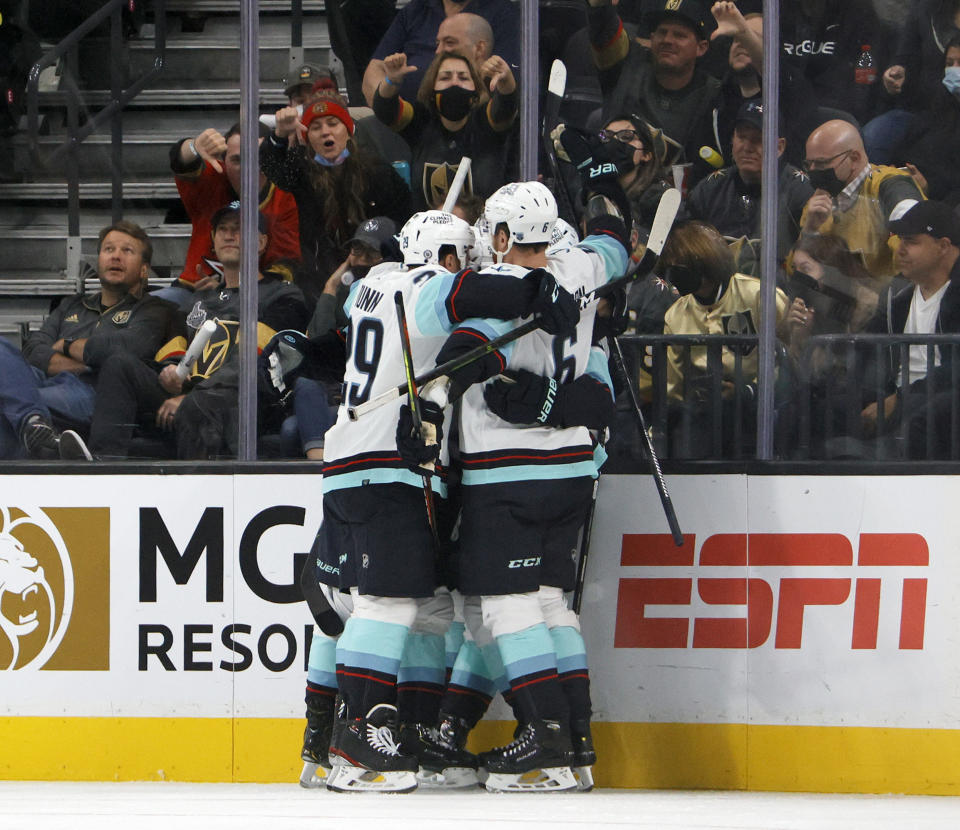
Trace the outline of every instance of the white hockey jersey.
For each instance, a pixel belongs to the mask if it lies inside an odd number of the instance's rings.
[[[597,470],[591,438],[586,427],[557,428],[548,426],[511,424],[493,414],[485,405],[482,384],[468,389],[464,396],[460,419],[460,444],[464,486],[508,481],[533,480],[596,476]],[[609,236],[590,236],[578,245],[551,253],[547,268],[560,285],[580,301],[581,317],[573,336],[564,338],[537,331],[523,337],[501,350],[510,369],[525,369],[566,383],[588,371],[591,355],[591,341],[597,301],[588,296],[591,291],[622,275],[627,267],[627,254],[622,246]],[[460,327],[475,328],[490,339],[519,325],[522,321],[467,320]],[[485,268],[483,273],[509,274],[522,279],[529,270],[515,265],[501,264]],[[605,367],[595,369],[599,378],[609,380]]]
[[[399,323],[395,303],[395,292],[403,295],[415,372],[419,374],[434,367],[437,353],[456,324],[449,319],[444,302],[456,276],[437,266],[427,265],[408,271],[401,268],[372,270],[364,279],[353,284],[344,307],[349,319],[344,395],[336,423],[326,433],[324,450],[323,491],[374,484],[399,482],[422,488],[422,477],[406,468],[397,451],[396,432],[400,409],[406,397],[366,413],[357,422],[349,419],[347,410],[405,382]],[[445,496],[445,487],[439,474],[431,477],[434,490]],[[443,446],[437,469],[442,474],[448,454]]]

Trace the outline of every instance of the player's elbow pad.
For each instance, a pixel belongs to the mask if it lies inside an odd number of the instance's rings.
[[[536,288],[529,281],[511,276],[490,274],[481,275],[470,268],[458,274],[446,301],[446,310],[451,320],[458,323],[471,318],[513,319],[524,316],[524,309],[528,308],[536,294]]]
[[[560,391],[558,426],[565,427],[583,426],[593,430],[603,430],[612,422],[615,412],[615,404],[608,386],[588,375],[582,375],[574,381],[560,386]]]

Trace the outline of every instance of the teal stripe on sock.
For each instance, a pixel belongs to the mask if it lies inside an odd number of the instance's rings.
[[[451,683],[465,688],[474,689],[492,697],[496,692],[498,688],[481,651],[473,641],[464,641],[457,656],[451,675]],[[505,685],[506,681],[501,670],[499,674]],[[499,665],[499,653],[496,659]],[[495,646],[491,646],[495,652]]]
[[[336,656],[337,640],[314,630],[309,654],[307,680],[312,684],[336,689],[337,685],[336,676]]]
[[[408,630],[407,626],[352,617],[347,622],[337,645],[337,664],[366,668],[394,675],[398,672]]]
[[[417,632],[410,632],[406,639],[398,675],[398,683],[420,681],[443,685],[445,679],[446,661],[444,636]]]
[[[465,627],[464,623],[455,621],[451,622],[444,636],[445,662],[445,667],[450,670],[455,664],[460,648],[465,641],[464,637]]]
[[[546,625],[541,622],[522,631],[497,637],[497,643],[504,665],[507,678],[511,680],[527,675],[556,668],[556,656],[553,649],[553,641]]]
[[[509,690],[510,686],[503,663],[501,655],[496,643],[490,643],[481,648],[482,655],[487,667],[487,675],[491,677],[497,690],[503,693]]]
[[[580,669],[587,670],[587,659],[585,643],[581,634],[577,629],[569,626],[550,628],[550,634],[552,638],[557,659],[558,670],[562,673]]]

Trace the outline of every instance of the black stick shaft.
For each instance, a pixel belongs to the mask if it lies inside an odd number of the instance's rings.
[[[679,547],[683,546],[684,540],[672,501],[666,486],[659,460],[649,434],[645,418],[642,412],[641,406],[626,366],[621,347],[617,338],[612,336],[608,338],[613,356],[619,372],[622,376],[627,386],[633,409],[638,421],[639,428],[644,440],[644,445],[651,464],[653,476],[664,512],[675,544]]]
[[[571,603],[573,612],[579,614],[581,609],[585,579],[586,566],[589,554],[593,526],[600,478],[598,473],[598,478],[594,481],[591,501],[588,508],[583,527],[577,566],[576,580]]]

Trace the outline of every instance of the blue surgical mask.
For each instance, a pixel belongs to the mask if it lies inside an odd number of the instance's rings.
[[[950,93],[956,97],[960,97],[960,67],[946,67],[942,83]]]
[[[324,166],[332,167],[341,164],[346,158],[350,156],[350,151],[346,148],[343,150],[336,159],[332,160],[327,159],[319,153],[315,154],[314,161]]]

